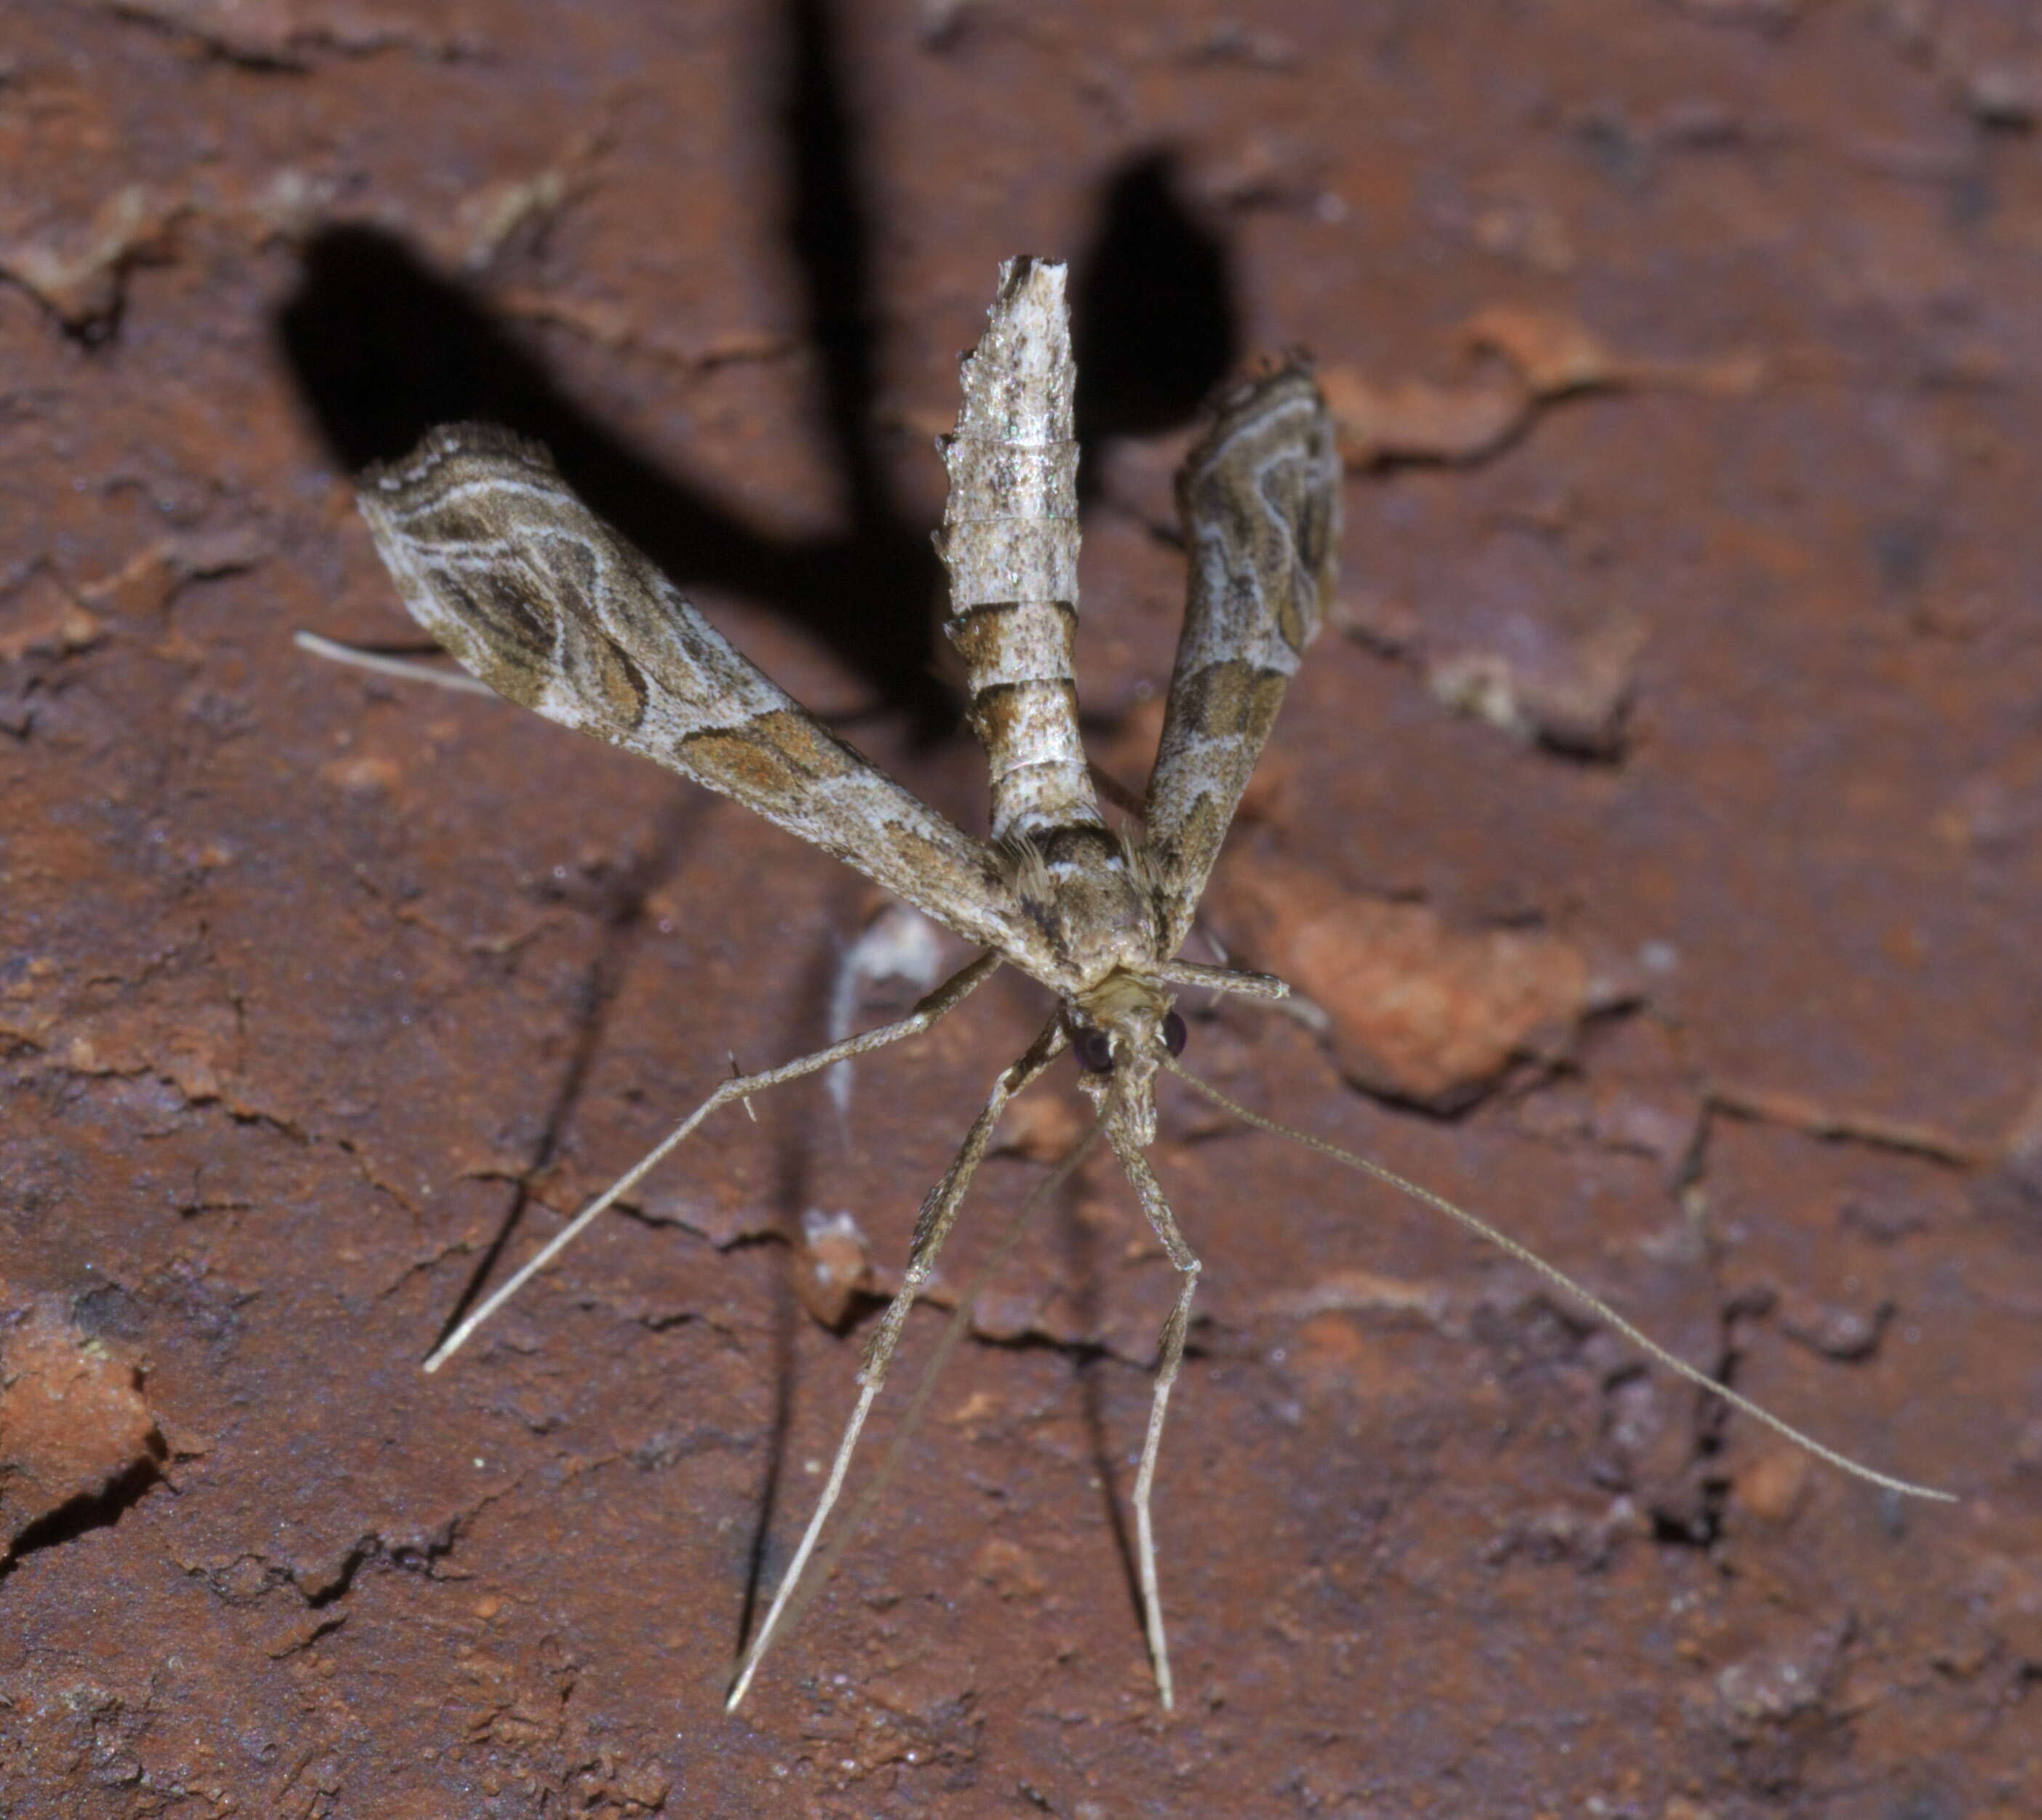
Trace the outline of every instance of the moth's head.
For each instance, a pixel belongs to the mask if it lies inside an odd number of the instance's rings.
[[[1159,983],[1118,969],[1098,986],[1065,999],[1062,1017],[1080,1070],[1080,1084],[1112,1128],[1138,1147],[1146,1148],[1155,1134],[1153,1079],[1164,1055],[1181,1053],[1187,1033],[1183,1019],[1172,1008],[1172,996]]]

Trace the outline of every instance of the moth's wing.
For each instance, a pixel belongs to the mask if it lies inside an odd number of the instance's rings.
[[[465,668],[504,697],[560,723],[653,758],[831,853],[971,942],[1012,952],[1023,925],[997,854],[925,805],[830,732],[729,645],[646,557],[591,511],[564,483],[543,449],[489,426],[454,425],[434,430],[409,460],[365,473],[358,497],[377,546],[411,614]]]
[[[1340,466],[1329,415],[1307,366],[1295,362],[1228,396],[1178,477],[1178,496],[1188,558],[1187,605],[1145,809],[1146,841],[1170,954],[1187,935],[1206,878],[1305,647],[1317,633],[1333,587],[1339,530]]]

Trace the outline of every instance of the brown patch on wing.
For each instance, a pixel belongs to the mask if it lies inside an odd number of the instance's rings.
[[[856,759],[809,717],[797,710],[781,710],[760,716],[736,728],[712,729],[685,737],[677,755],[689,770],[747,801],[805,793],[816,782],[851,773]]]
[[[1185,723],[1209,738],[1245,737],[1252,739],[1258,749],[1268,736],[1281,705],[1288,679],[1284,674],[1258,668],[1244,660],[1214,663],[1186,679],[1182,702]]]
[[[573,639],[568,648],[573,661],[571,673],[583,698],[599,702],[603,713],[602,728],[621,736],[636,732],[643,719],[649,694],[645,677],[628,652],[606,640],[583,637]]]

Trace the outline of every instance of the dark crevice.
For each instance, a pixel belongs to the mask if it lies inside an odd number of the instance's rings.
[[[1693,1191],[1699,1189],[1706,1172],[1709,1145],[1712,1137],[1713,1112],[1706,1095],[1701,1097],[1688,1145],[1674,1165],[1670,1183],[1670,1194],[1676,1206],[1686,1206]]]
[[[719,1255],[728,1255],[755,1246],[791,1245],[793,1241],[786,1231],[760,1228],[740,1230],[725,1238],[717,1238],[698,1228],[681,1214],[657,1212],[627,1198],[614,1203],[613,1211],[621,1218],[651,1230],[661,1233],[683,1232],[702,1243]]]
[[[968,1336],[976,1344],[989,1349],[1019,1354],[1043,1353],[1062,1357],[1082,1371],[1101,1361],[1109,1361],[1145,1373],[1153,1370],[1154,1354],[1130,1355],[1103,1340],[1063,1338],[1031,1327],[1018,1332],[988,1333],[973,1323]],[[839,1338],[851,1340],[881,1318],[892,1298],[883,1290],[862,1288],[852,1294],[843,1317],[829,1331]],[[1195,1313],[1184,1353],[1185,1361],[1241,1355],[1233,1344],[1217,1345],[1211,1342],[1226,1333],[1216,1317]],[[923,1293],[916,1305],[950,1318],[955,1303],[944,1297]]]
[[[656,1333],[664,1333],[692,1325],[704,1324],[704,1317],[692,1311],[678,1311],[657,1314],[647,1314],[637,1317],[637,1325],[648,1331]]]
[[[381,1538],[373,1535],[363,1538],[344,1557],[333,1578],[312,1589],[300,1589],[307,1606],[313,1610],[323,1610],[348,1596],[361,1570],[382,1553]]]
[[[1757,1097],[1745,1098],[1735,1088],[1718,1082],[1707,1090],[1704,1098],[1707,1111],[1751,1124],[1793,1132],[1813,1141],[1832,1145],[1856,1145],[1927,1161],[1970,1176],[1979,1169],[1980,1157],[1931,1131],[1881,1128],[1872,1123],[1852,1121],[1847,1115],[1791,1117]]]
[[[1708,1550],[1723,1538],[1731,1482],[1722,1463],[1734,1409],[1726,1401],[1692,1386],[1694,1402],[1692,1454],[1690,1470],[1695,1489],[1684,1507],[1669,1501],[1659,1503],[1650,1512],[1654,1539],[1662,1545]],[[1719,1307],[1718,1357],[1707,1375],[1718,1385],[1733,1389],[1741,1354],[1735,1325],[1753,1310],[1734,1298]]]
[[[971,1336],[979,1344],[991,1349],[1018,1354],[1041,1353],[1064,1357],[1079,1370],[1087,1370],[1101,1360],[1112,1360],[1146,1371],[1151,1361],[1127,1359],[1100,1340],[1061,1339],[1032,1329],[1015,1334],[988,1335],[973,1327]],[[1187,1359],[1194,1355],[1187,1342],[1185,1356]]]
[[[332,1579],[312,1588],[300,1588],[307,1607],[314,1610],[323,1610],[350,1595],[361,1570],[373,1564],[381,1562],[396,1571],[420,1573],[430,1577],[435,1565],[451,1553],[456,1543],[461,1519],[450,1519],[440,1531],[421,1541],[390,1544],[380,1534],[363,1535],[343,1558]]]
[[[160,1436],[151,1432],[146,1451],[100,1489],[75,1497],[31,1522],[18,1532],[10,1550],[0,1558],[0,1581],[3,1581],[21,1561],[36,1553],[68,1543],[96,1529],[113,1526],[159,1483],[166,1483],[161,1468],[167,1451]]]
[[[180,20],[151,6],[115,4],[110,10],[117,19],[224,67],[258,75],[304,77],[310,72],[304,59],[292,55],[282,40],[276,49],[266,50],[249,41],[238,40],[223,31],[205,29],[200,24]]]

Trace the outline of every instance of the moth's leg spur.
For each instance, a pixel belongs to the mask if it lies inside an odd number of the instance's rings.
[[[1167,1711],[1173,1707],[1173,1682],[1159,1589],[1151,1512],[1153,1484],[1168,1400],[1184,1356],[1191,1305],[1202,1264],[1185,1241],[1146,1158],[1138,1148],[1115,1139],[1115,1150],[1172,1267],[1180,1273],[1177,1297],[1162,1330],[1150,1414],[1132,1499],[1136,1520],[1138,1572],[1146,1631],[1161,1706]]]
[[[1065,1047],[1067,1038],[1060,1018],[1046,1027],[1026,1053],[1000,1075],[950,1166],[925,1199],[917,1221],[902,1282],[866,1347],[858,1375],[860,1390],[815,1511],[727,1697],[726,1710],[733,1711],[741,1702],[799,1582],[841,1489],[857,1440],[878,1392],[912,1304],[931,1272],[1008,1102],[1033,1081]]]
[[[404,681],[428,684],[454,692],[495,695],[488,685],[467,673],[424,660],[411,660],[354,648],[302,629],[293,633],[293,641],[301,648],[327,660]]]
[[[518,1271],[461,1321],[424,1362],[427,1373],[438,1368],[532,1277],[547,1265],[593,1221],[640,1181],[714,1111],[733,1100],[820,1071],[834,1064],[925,1031],[977,988],[1002,962],[998,953],[986,953],[953,976],[901,1019],[767,1070],[726,1080],[655,1147],[583,1210]]]

